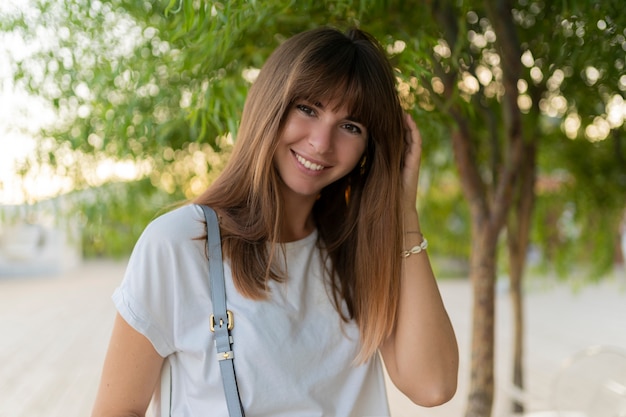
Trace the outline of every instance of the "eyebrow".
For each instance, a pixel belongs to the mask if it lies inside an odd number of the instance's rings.
[[[359,124],[366,128],[368,128],[367,127],[364,122],[359,119],[358,117],[348,114],[343,118]],[[309,103],[318,108],[324,110],[325,108],[324,104],[318,101],[310,101],[306,99],[305,100],[305,101],[309,101]]]
[[[348,115],[344,118],[346,119],[359,124],[366,128],[367,128],[366,124],[358,118],[352,115]]]

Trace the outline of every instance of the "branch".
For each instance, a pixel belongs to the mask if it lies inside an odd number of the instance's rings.
[[[462,186],[470,207],[476,219],[488,219],[490,212],[485,190],[485,185],[479,173],[475,150],[471,141],[472,135],[466,118],[458,107],[453,105],[448,110],[457,124],[458,131],[453,133],[451,137],[456,164],[460,175]],[[435,2],[433,9],[433,15],[445,32],[444,37],[452,51],[456,49],[459,35],[458,24],[455,12],[447,2]],[[445,103],[454,103],[453,98],[458,76],[458,71],[452,69],[447,74],[434,58],[436,74],[441,78],[444,85],[444,91]],[[438,97],[433,91],[433,97]]]
[[[492,226],[497,229],[503,225],[512,200],[512,192],[524,155],[522,128],[522,116],[517,103],[518,96],[517,83],[521,76],[521,49],[511,11],[513,7],[510,0],[497,0],[494,5],[493,0],[485,0],[484,4],[496,35],[496,44],[501,58],[503,74],[503,84],[505,92],[503,99],[503,118],[505,125],[506,138],[508,145],[505,155],[505,163],[503,167],[503,172],[497,183],[493,201],[501,203],[494,205],[492,221]]]
[[[487,105],[487,99],[484,93],[485,89],[483,85],[479,83],[479,89],[478,93],[471,96],[471,101],[483,116],[488,131],[488,135],[491,146],[490,152],[491,156],[491,167],[492,179],[495,184],[498,179],[500,166],[499,162],[500,148],[498,139],[499,137],[499,133],[496,115],[492,107]],[[473,62],[468,71],[477,78],[475,70],[476,65]]]
[[[478,172],[476,158],[474,150],[471,144],[471,130],[466,119],[455,109],[450,110],[453,117],[457,122],[458,130],[452,134],[452,140],[454,155],[457,167],[459,171],[461,184],[473,216],[477,220],[483,221],[490,217],[490,210],[486,196],[485,185]]]

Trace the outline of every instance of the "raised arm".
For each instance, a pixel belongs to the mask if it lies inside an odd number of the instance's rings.
[[[156,351],[148,339],[130,326],[121,316],[117,314],[105,361],[99,388],[91,417],[133,417],[144,416],[160,374],[163,359]]]
[[[454,331],[443,303],[426,250],[402,258],[403,269],[397,322],[391,335],[380,349],[390,377],[396,386],[416,404],[428,407],[442,404],[450,400],[456,391],[458,370],[458,348]],[[414,120],[407,114],[406,119],[407,137],[409,144],[406,154],[403,175],[405,193],[403,203],[404,209],[405,243],[407,250],[421,244],[423,240],[417,211],[415,206],[421,154],[421,138]]]

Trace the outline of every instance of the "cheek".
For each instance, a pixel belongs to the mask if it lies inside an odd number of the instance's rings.
[[[353,143],[346,147],[343,151],[346,156],[346,160],[352,168],[356,167],[355,166],[359,163],[365,152],[366,147],[365,142],[361,142],[356,144]]]

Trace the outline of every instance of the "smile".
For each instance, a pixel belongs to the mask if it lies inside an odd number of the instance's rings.
[[[315,171],[320,171],[324,169],[324,166],[314,163],[306,159],[300,155],[294,152],[294,154],[298,162],[305,167],[310,170]]]

